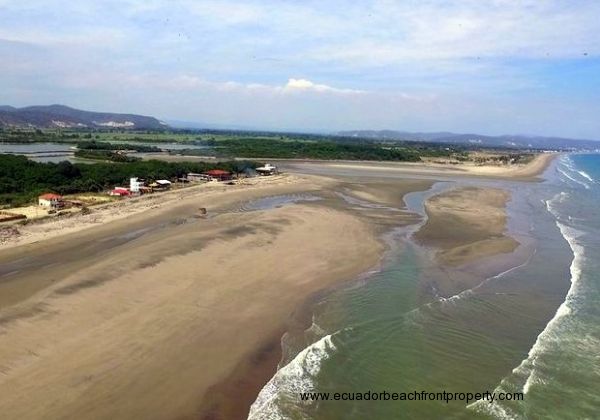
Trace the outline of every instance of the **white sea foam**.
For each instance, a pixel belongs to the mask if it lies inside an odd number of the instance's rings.
[[[441,297],[438,298],[438,302],[445,303],[454,303],[461,299],[472,296],[476,290],[493,280],[501,278],[510,273],[529,264],[531,260],[537,251],[534,248],[534,250],[525,262],[510,268],[496,275],[489,277],[485,279],[480,283],[470,289],[467,289],[455,295],[451,296],[447,298]]]
[[[492,403],[482,399],[483,400],[478,400],[468,405],[467,404],[467,409],[475,410],[475,411],[486,414],[492,417],[497,419],[508,420],[514,420],[520,418],[517,413],[513,412],[509,407],[500,405],[497,400]],[[502,382],[499,386],[494,389],[494,393],[498,394],[498,393],[502,392],[506,393],[510,391],[502,386]]]
[[[320,326],[315,322],[315,318],[314,314],[313,314],[311,326],[305,331],[314,335],[318,337],[322,337],[326,335],[326,331]]]
[[[556,169],[567,178],[572,181],[580,185],[584,185],[584,188],[589,189],[591,185],[587,182],[595,183],[596,181],[586,172],[577,168],[573,160],[569,156],[565,156],[560,160],[560,164],[564,166],[567,170],[567,172],[560,169],[559,165]],[[575,179],[580,176],[583,179]]]
[[[595,182],[595,180],[587,173],[584,171],[580,170],[578,171],[577,171],[581,176],[585,178],[591,182]]]
[[[555,315],[546,326],[542,333],[538,336],[534,345],[530,350],[528,356],[518,367],[513,370],[513,373],[519,373],[523,371],[529,372],[527,379],[523,387],[523,392],[528,393],[532,385],[536,383],[542,383],[543,381],[539,379],[535,369],[537,359],[544,349],[546,341],[554,341],[556,338],[556,329],[563,318],[568,316],[572,311],[572,302],[577,292],[578,283],[581,276],[581,269],[584,259],[584,248],[578,243],[577,238],[584,233],[565,225],[557,221],[556,223],[562,235],[568,243],[574,255],[570,268],[571,280],[571,284],[564,302],[559,307]]]
[[[315,388],[315,379],[321,368],[323,361],[329,358],[336,348],[332,340],[332,335],[327,335],[303,350],[289,363],[280,369],[276,373],[260,392],[250,409],[248,420],[275,420],[289,418],[281,409],[280,404],[286,401],[297,402],[299,393],[306,392],[313,392]]]
[[[491,416],[498,419],[509,420],[514,420],[519,417],[514,413],[507,407],[504,407],[496,403],[491,403],[491,404],[487,401],[479,400],[475,402],[468,405],[467,408],[474,409],[477,411],[486,413]],[[494,391],[498,393],[498,389]]]
[[[558,219],[560,219],[560,215],[556,208],[556,205],[562,203],[569,198],[569,194],[568,193],[563,191],[557,194],[551,199],[545,201],[547,211],[549,212]]]
[[[559,167],[557,167],[557,171],[560,173],[569,180],[577,184],[582,186],[586,189],[590,189],[590,185],[589,185],[585,182],[577,179],[573,176],[570,175]]]

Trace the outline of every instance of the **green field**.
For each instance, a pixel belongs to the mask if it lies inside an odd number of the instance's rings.
[[[429,143],[390,141],[310,134],[257,132],[223,131],[208,130],[144,131],[102,130],[104,131],[60,130],[0,130],[0,141],[29,143],[40,142],[59,142],[76,143],[80,149],[95,149],[97,153],[86,152],[80,153],[81,157],[106,160],[123,160],[118,156],[102,152],[98,150],[123,150],[125,142],[132,150],[144,151],[134,146],[136,142],[152,143],[160,147],[160,143],[190,144],[190,149],[170,152],[174,154],[189,155],[211,155],[224,158],[287,158],[306,159],[406,161],[413,162],[418,161],[423,157],[449,157],[464,153],[464,147]],[[205,149],[194,149],[193,146],[210,146]],[[84,147],[86,141],[95,146]]]

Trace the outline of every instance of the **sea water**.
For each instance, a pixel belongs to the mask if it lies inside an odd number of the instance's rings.
[[[474,285],[447,297],[423,292],[423,286],[436,271],[430,254],[410,239],[415,227],[397,229],[386,236],[389,248],[380,269],[332,293],[316,306],[312,327],[305,333],[305,348],[285,349],[284,360],[276,374],[260,393],[250,412],[250,419],[309,418],[329,419],[478,418],[597,418],[600,411],[600,243],[600,155],[564,155],[555,161],[545,175],[546,181],[541,183],[470,181],[482,187],[502,187],[511,191],[512,198],[509,204],[509,230],[522,244],[513,266],[477,280]],[[438,393],[523,392],[523,401],[475,401],[468,404],[464,401],[301,401],[301,392],[379,393],[384,391],[402,393],[419,392]],[[406,199],[409,208],[422,213],[422,201],[429,195],[416,193]],[[436,184],[434,192],[459,185],[451,183]]]

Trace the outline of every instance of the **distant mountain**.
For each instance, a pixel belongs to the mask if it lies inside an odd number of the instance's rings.
[[[335,134],[346,137],[400,141],[421,141],[442,143],[479,145],[485,147],[505,147],[525,149],[582,150],[600,150],[600,141],[554,137],[514,135],[489,136],[477,134],[459,134],[447,132],[416,133],[390,130],[357,130],[353,131],[342,131]]]
[[[166,124],[153,117],[129,114],[94,112],[80,110],[61,105],[51,105],[47,106],[32,106],[20,108],[16,108],[9,106],[0,106],[0,127],[61,128],[109,128],[132,129],[157,129],[168,128]]]

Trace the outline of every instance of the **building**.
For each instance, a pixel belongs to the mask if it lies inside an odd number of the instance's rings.
[[[211,179],[221,181],[230,180],[232,177],[231,173],[227,171],[218,169],[215,169],[204,172],[204,175],[208,175]]]
[[[191,173],[191,172],[187,174],[186,179],[190,182],[204,182],[209,181],[212,179],[209,175],[197,173]]]
[[[64,207],[64,201],[62,196],[57,194],[51,193],[46,193],[38,197],[38,204],[43,207],[54,208]]]
[[[278,173],[277,168],[276,166],[267,163],[265,166],[259,167],[255,169],[258,174],[264,176],[269,175],[273,175]]]
[[[149,186],[153,191],[156,190],[160,190],[158,191],[170,189],[172,183],[170,181],[166,180],[157,180],[149,185]]]
[[[132,177],[131,179],[130,177],[130,186],[129,191],[132,193],[136,193],[134,194],[140,193],[140,188],[145,186],[144,180],[140,179],[136,177]]]
[[[169,189],[171,186],[171,181],[162,179],[164,180],[156,180],[155,183],[159,185],[159,187],[163,188],[164,189]]]

